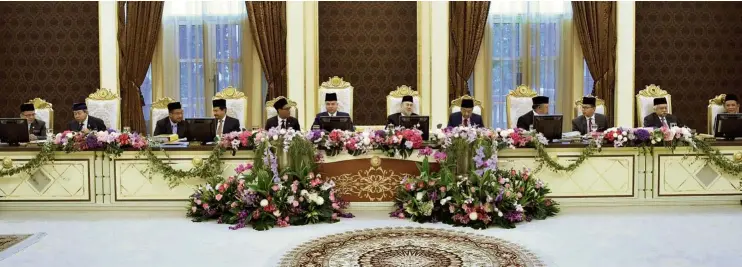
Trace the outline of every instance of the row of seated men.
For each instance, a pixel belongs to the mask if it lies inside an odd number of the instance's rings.
[[[603,131],[611,127],[605,115],[596,112],[596,98],[590,97],[583,97],[582,115],[572,120],[572,131],[578,131],[583,135],[595,128],[599,131]],[[187,127],[183,115],[183,110],[180,102],[168,103],[168,117],[157,121],[153,135],[172,134],[177,133],[181,138],[187,136]],[[102,131],[107,129],[104,121],[88,114],[86,103],[74,103],[73,112],[74,119],[67,124],[67,130],[84,132],[93,131]],[[677,116],[668,113],[667,98],[654,98],[654,112],[643,119],[643,127],[670,127],[674,125],[681,126],[683,125]],[[447,127],[464,126],[481,127],[485,126],[481,116],[473,113],[474,104],[473,100],[466,99],[461,102],[461,111],[451,114],[448,121]],[[213,115],[216,120],[216,134],[228,133],[241,130],[239,120],[226,115],[227,111],[226,100],[218,99],[212,101],[212,109]],[[298,131],[302,130],[298,120],[290,116],[290,106],[287,100],[282,98],[275,102],[273,106],[278,111],[278,115],[268,119],[265,125],[266,129],[277,127],[284,129],[292,128]],[[28,122],[30,140],[45,139],[47,134],[46,122],[36,118],[33,104],[26,104],[20,106],[21,114]],[[532,129],[535,115],[547,115],[549,108],[549,98],[544,96],[537,96],[532,98],[533,110],[519,117],[516,126],[523,129]],[[319,125],[319,118],[325,116],[336,117],[349,117],[348,113],[338,111],[337,96],[334,92],[325,95],[325,106],[327,111],[317,114],[313,125]],[[388,124],[399,126],[401,116],[417,116],[413,111],[413,96],[404,96],[401,105],[401,111],[388,116]],[[725,113],[739,113],[740,104],[736,94],[727,94],[724,103]]]

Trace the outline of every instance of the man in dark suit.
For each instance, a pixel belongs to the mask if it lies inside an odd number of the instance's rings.
[[[326,112],[322,112],[317,114],[312,126],[313,129],[315,125],[319,127],[320,121],[320,117],[324,117],[328,116],[333,117],[350,117],[349,113],[338,111],[337,94],[335,93],[326,93],[325,96],[325,102]],[[355,127],[351,124],[351,130],[355,132]]]
[[[583,135],[593,131],[592,128],[595,127],[597,132],[601,132],[605,131],[608,127],[608,122],[606,116],[602,114],[596,113],[596,98],[592,97],[583,97],[582,107],[582,113],[583,114],[572,120],[572,131],[579,131]]]
[[[740,107],[738,99],[736,95],[732,94],[726,94],[725,99],[724,105],[725,109],[725,113],[739,113],[739,109]]]
[[[643,119],[643,123],[644,127],[652,127],[656,128],[678,126],[682,126],[682,125],[678,118],[673,115],[668,113],[668,107],[666,98],[662,97],[660,98],[654,98],[653,102],[654,106],[654,113],[648,115]]]
[[[448,120],[448,127],[453,127],[462,126],[469,127],[467,126],[480,127],[485,127],[481,116],[477,114],[473,114],[474,102],[472,99],[463,99],[461,105],[461,112],[456,112],[451,114]]]
[[[295,118],[290,116],[290,108],[293,106],[284,98],[280,98],[275,102],[273,106],[277,111],[278,115],[270,118],[266,121],[265,129],[269,130],[272,128],[287,129],[291,128],[297,131],[301,131],[299,121]]]
[[[103,120],[92,116],[88,115],[87,107],[85,103],[73,103],[73,112],[74,120],[69,122],[67,126],[67,130],[79,132],[87,133],[91,131],[106,131],[107,128]]]
[[[158,120],[155,127],[154,134],[155,136],[160,135],[164,135],[177,134],[179,138],[185,138],[187,135],[187,123],[183,119],[183,112],[182,107],[180,102],[175,102],[167,104],[168,112],[168,117]]]
[[[212,107],[213,115],[217,121],[216,135],[220,136],[225,133],[238,132],[240,131],[240,122],[236,119],[226,115],[227,110],[226,101],[225,99],[217,99],[212,101]]]
[[[401,106],[401,112],[398,112],[388,116],[388,125],[399,126],[400,126],[400,117],[403,116],[417,116],[418,114],[412,112],[413,110],[413,97],[409,95],[405,96],[403,96]]]
[[[47,129],[44,121],[36,118],[35,110],[34,105],[30,103],[20,105],[21,116],[27,120],[28,125],[29,141],[40,140],[45,140],[47,136]]]
[[[537,96],[532,98],[532,108],[533,110],[523,115],[518,118],[516,126],[521,129],[527,130],[531,130],[533,127],[534,115],[547,115],[549,108],[549,98],[545,96]]]

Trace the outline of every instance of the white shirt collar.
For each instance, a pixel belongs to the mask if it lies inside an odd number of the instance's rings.
[[[89,117],[90,116],[86,116],[86,118],[83,122],[83,128],[87,128]]]

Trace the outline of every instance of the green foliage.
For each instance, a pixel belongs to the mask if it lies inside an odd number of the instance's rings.
[[[207,181],[220,180],[223,167],[223,163],[220,158],[225,150],[219,146],[215,146],[208,158],[204,160],[201,165],[195,166],[188,170],[177,170],[172,168],[169,155],[163,150],[161,151],[165,158],[157,157],[150,146],[140,152],[139,157],[145,157],[148,162],[146,171],[147,175],[150,179],[156,173],[162,175],[163,179],[167,181],[169,186],[173,188],[182,183],[184,179],[193,178],[200,178]]]
[[[41,151],[32,158],[22,165],[15,167],[8,168],[4,168],[0,169],[0,177],[6,177],[15,175],[22,172],[26,172],[30,175],[33,171],[37,169],[41,166],[45,164],[54,160],[56,146],[50,143],[44,143],[41,147]]]

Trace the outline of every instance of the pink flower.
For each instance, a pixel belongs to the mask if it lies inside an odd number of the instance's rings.
[[[299,199],[299,202],[303,202],[304,200],[303,196],[302,198],[301,196]]]
[[[339,205],[336,203],[332,203],[332,208],[336,210],[340,209]]]
[[[202,201],[199,199],[197,199],[194,201],[196,205],[201,205]]]
[[[333,189],[331,192],[330,190],[329,198],[331,202],[335,202],[336,201],[334,191]]]
[[[294,181],[291,185],[291,189],[294,194],[297,192],[298,188],[298,181]]]
[[[229,183],[225,183],[224,185],[223,183],[223,189],[226,190],[230,187]]]
[[[445,186],[441,186],[439,190],[442,192],[445,192],[446,191],[446,187]]]
[[[405,218],[405,216],[403,212],[401,212],[398,214],[398,218],[403,219]]]
[[[506,191],[505,193],[506,197],[510,197],[511,196],[511,192],[510,191]]]
[[[295,200],[292,202],[292,206],[294,207],[298,207],[299,206],[299,202]]]
[[[197,208],[198,207],[194,206],[191,208],[193,212],[196,212]]]
[[[287,181],[288,179],[288,175],[283,175],[282,179],[283,181]]]
[[[202,206],[203,208],[208,210],[209,208],[209,207],[208,203],[203,203]]]
[[[405,185],[406,190],[409,191],[413,190],[414,189],[414,185],[409,183]]]
[[[230,176],[227,180],[227,182],[228,184],[233,183],[235,179],[234,176]]]
[[[221,194],[217,194],[215,197],[216,200],[219,201],[223,198],[223,195]]]
[[[511,175],[514,176],[516,175],[516,171],[513,169],[511,169]]]
[[[314,178],[314,173],[312,172],[309,173],[309,178],[312,179]]]
[[[519,193],[516,193],[517,200],[518,199],[522,198],[522,193],[518,192]]]
[[[272,186],[272,190],[274,191],[278,191],[280,189],[279,185],[276,184]]]
[[[332,220],[337,220],[337,213],[333,213],[331,217]]]
[[[510,183],[506,184],[505,185],[506,188],[510,188],[512,186],[509,184]]]
[[[232,207],[230,208],[234,208],[237,207],[238,203],[237,205],[237,202],[232,202],[230,206]]]
[[[476,187],[471,187],[470,190],[471,193],[475,193],[476,191]]]

